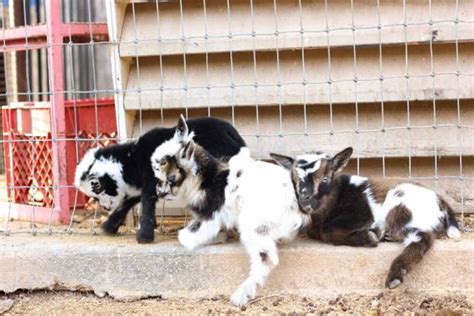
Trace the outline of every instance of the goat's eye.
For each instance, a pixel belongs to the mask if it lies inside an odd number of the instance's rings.
[[[327,181],[328,183],[328,177],[326,176],[322,178],[322,182],[326,183]]]
[[[160,166],[164,166],[168,163],[167,162],[166,160],[162,160],[160,163]]]

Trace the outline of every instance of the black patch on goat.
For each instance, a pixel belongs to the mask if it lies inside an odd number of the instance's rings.
[[[83,172],[80,178],[80,181],[85,181],[87,178],[90,172],[90,171],[94,165],[94,163],[92,163],[88,168],[87,170]]]
[[[201,177],[202,181],[200,187],[201,190],[205,191],[205,199],[198,205],[192,207],[193,211],[203,218],[208,219],[212,217],[215,211],[219,210],[225,202],[225,187],[227,187],[229,171],[228,169],[221,170],[219,167],[220,162],[206,152],[202,152],[195,155],[195,160],[198,166],[197,175]]]
[[[157,181],[153,174],[150,161],[151,156],[157,147],[167,140],[173,138],[175,127],[170,128],[155,128],[144,134],[136,141],[123,144],[117,144],[98,149],[95,153],[95,159],[106,159],[113,160],[122,164],[122,174],[124,182],[141,190],[142,215],[140,221],[140,229],[137,233],[137,239],[139,243],[151,242],[154,238],[155,216],[155,204],[158,198],[156,192]],[[217,158],[233,156],[239,152],[240,148],[245,146],[245,142],[234,127],[226,121],[213,118],[199,118],[187,120],[188,128],[195,133],[194,141],[202,146],[212,155]],[[125,216],[134,204],[130,200],[136,197],[125,198],[120,204],[120,214]],[[100,182],[105,184],[104,190],[113,194],[118,190],[116,182],[110,178]],[[112,220],[111,227],[115,227],[115,222],[123,219],[119,215],[119,219]],[[89,174],[81,174],[81,180],[85,179]]]
[[[98,178],[100,182],[101,186],[104,190],[107,195],[113,196],[117,196],[118,194],[117,187],[118,189],[117,182],[113,179],[107,174],[104,174],[104,175]]]
[[[189,230],[192,232],[196,232],[200,227],[202,223],[200,219],[196,219],[196,221],[195,219],[189,227]]]
[[[109,216],[107,220],[103,223],[102,223],[101,227],[105,234],[111,235],[117,233],[120,226],[124,221],[126,217],[129,210],[133,207],[140,202],[140,197],[126,197],[122,204],[113,212]]]
[[[402,190],[398,189],[394,192],[394,193],[393,195],[397,197],[402,197],[404,196],[404,192]]]

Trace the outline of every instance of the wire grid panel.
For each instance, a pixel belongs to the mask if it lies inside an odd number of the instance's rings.
[[[472,2],[468,1],[322,1],[285,0],[279,1],[210,1],[132,1],[118,2],[107,0],[106,9],[110,41],[101,43],[92,40],[86,44],[64,43],[66,49],[85,47],[93,55],[99,46],[110,46],[112,52],[110,56],[111,88],[98,86],[106,81],[97,80],[98,64],[91,57],[93,78],[85,78],[83,87],[76,86],[78,70],[71,67],[65,79],[75,88],[64,90],[78,99],[81,94],[114,93],[120,141],[134,140],[154,126],[173,126],[181,112],[188,117],[207,116],[220,117],[233,123],[244,137],[256,158],[267,159],[269,151],[293,155],[314,150],[323,150],[332,154],[348,146],[354,147],[355,153],[347,171],[368,176],[393,176],[413,179],[443,192],[459,213],[462,227],[468,229],[466,222],[474,211],[474,118],[472,86],[474,47]],[[181,205],[158,206],[160,216],[183,215]],[[77,232],[72,216],[67,232]],[[87,23],[92,24],[90,0]],[[87,232],[96,232],[96,220]],[[89,215],[96,219],[98,214],[96,209]],[[80,141],[76,134],[73,141]]]
[[[83,196],[77,194],[73,184],[75,166],[86,150],[91,147],[108,145],[117,141],[113,89],[109,59],[110,44],[106,40],[108,36],[105,11],[105,5],[90,1],[75,2],[71,1],[47,0],[41,1],[4,1],[1,12],[3,51],[2,58],[6,75],[0,91],[7,101],[2,105],[3,123],[3,142],[6,174],[2,177],[0,209],[1,224],[0,229],[1,234],[71,232],[74,226],[77,233],[94,233],[97,221],[91,220],[86,223],[80,218],[99,218],[100,211]]]

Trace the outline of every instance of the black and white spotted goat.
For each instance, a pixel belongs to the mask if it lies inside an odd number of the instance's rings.
[[[113,145],[103,148],[95,148],[88,151],[76,168],[75,185],[79,190],[88,196],[96,199],[101,206],[110,213],[109,217],[102,225],[103,231],[107,234],[116,234],[130,209],[138,203],[142,202],[142,213],[139,230],[137,232],[137,239],[140,244],[154,241],[155,215],[155,207],[158,197],[156,192],[157,182],[150,164],[150,157],[157,147],[173,137],[175,130],[174,128],[156,128],[142,135],[137,141]],[[230,124],[222,120],[211,118],[198,118],[188,120],[189,128],[194,132],[196,141],[216,157],[232,156],[238,153],[241,147],[245,146],[245,142],[234,127]]]
[[[308,230],[309,235],[324,242],[341,245],[375,247],[381,239],[404,241],[406,248],[392,263],[384,286],[394,288],[403,282],[404,275],[419,261],[430,248],[435,237],[446,235],[451,238],[459,238],[460,234],[453,210],[443,198],[433,191],[421,185],[401,179],[382,179],[378,180],[352,175],[346,175],[338,173],[347,165],[353,150],[349,147],[332,157],[324,153],[307,154],[292,158],[271,153],[272,158],[287,169],[291,170],[293,183],[301,210],[312,215],[312,223]]]
[[[219,161],[193,140],[193,133],[189,133],[186,123],[182,117],[177,126],[175,137],[161,146],[152,154],[151,161],[155,175],[161,184],[158,190],[162,193],[170,192],[174,195],[184,198],[194,213],[194,217],[190,224],[179,232],[179,242],[189,250],[211,243],[221,230],[238,229],[241,241],[250,257],[250,275],[232,295],[231,302],[235,305],[242,306],[255,297],[257,285],[262,286],[273,268],[278,264],[277,242],[294,238],[300,229],[309,223],[310,216],[301,212],[298,207],[289,172],[278,165],[253,160],[247,148],[243,149],[226,163]]]

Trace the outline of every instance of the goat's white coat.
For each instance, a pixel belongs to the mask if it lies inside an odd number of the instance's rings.
[[[350,184],[354,185],[355,186],[359,186],[368,181],[368,178],[359,176],[351,176],[350,180]]]
[[[406,247],[412,243],[416,243],[420,241],[421,239],[418,235],[418,233],[416,232],[410,232],[405,238],[403,242]]]
[[[387,192],[385,200],[383,204],[378,203],[374,200],[371,188],[367,188],[365,191],[374,218],[374,222],[372,228],[379,227],[383,232],[385,229],[385,220],[390,210],[400,205],[404,206],[411,211],[411,221],[405,226],[409,229],[416,229],[423,232],[430,232],[443,225],[443,218],[448,215],[444,211],[440,209],[437,195],[434,191],[418,185],[410,183],[402,183]],[[456,235],[459,235],[459,230],[454,227],[449,227],[449,232],[448,237],[455,238]],[[401,192],[402,196],[398,196],[396,192]]]
[[[78,188],[80,188],[81,184],[81,179],[82,175],[88,171],[90,167],[95,161],[95,154],[98,149],[99,148],[93,148],[88,150],[76,168],[75,175],[74,185]]]
[[[181,148],[180,139],[183,139],[183,141],[189,141],[195,136],[194,132],[180,136],[179,132],[175,132],[174,137],[164,142],[156,148],[151,157],[151,163],[154,170],[159,169],[157,163],[159,161],[164,157],[168,155],[171,156],[175,155]]]

